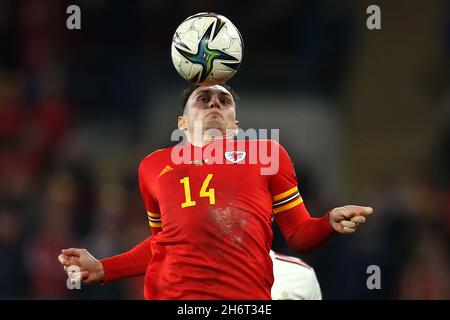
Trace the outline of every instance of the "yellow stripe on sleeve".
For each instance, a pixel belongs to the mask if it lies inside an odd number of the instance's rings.
[[[286,197],[294,193],[294,192],[298,192],[298,187],[296,186],[284,192],[273,197],[273,201],[277,201]]]
[[[160,214],[158,213],[154,213],[147,211],[147,215],[152,218],[160,218]]]
[[[149,221],[149,223],[150,227],[155,228],[161,227],[161,222],[155,222]]]
[[[285,211],[294,207],[302,203],[303,201],[304,200],[300,197],[294,201],[291,202],[279,207],[273,209],[274,214]]]

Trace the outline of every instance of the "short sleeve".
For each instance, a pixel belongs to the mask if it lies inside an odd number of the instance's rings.
[[[142,198],[144,202],[147,213],[147,216],[152,232],[154,235],[160,231],[161,231],[161,216],[159,206],[157,200],[150,191],[151,181],[146,165],[145,158],[140,164],[138,172],[139,186]]]
[[[278,170],[271,178],[271,188],[273,207],[273,213],[276,214],[300,205],[303,201],[298,189],[298,182],[292,162],[286,150],[281,145],[273,141],[272,148],[278,148]],[[274,154],[274,149],[272,149],[272,154]]]
[[[312,300],[322,300],[322,294],[320,286],[315,272],[313,268],[311,271],[310,284],[308,287],[310,288],[309,293],[310,293],[307,299]]]

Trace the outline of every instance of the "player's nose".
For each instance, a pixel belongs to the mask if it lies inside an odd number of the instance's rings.
[[[221,105],[218,98],[217,97],[213,97],[213,99],[212,97],[209,104],[209,108],[220,108],[221,106]]]

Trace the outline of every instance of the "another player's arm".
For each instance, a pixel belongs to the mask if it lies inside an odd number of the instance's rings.
[[[320,218],[315,218],[311,216],[306,208],[297,186],[297,179],[290,159],[285,149],[276,143],[275,147],[279,146],[279,170],[277,174],[272,177],[271,185],[273,196],[273,209],[274,217],[290,247],[294,250],[301,253],[308,252],[321,244],[327,240],[335,233],[353,233],[359,223],[365,223],[365,216],[372,214],[372,208],[351,205],[332,209]]]
[[[310,283],[309,287],[310,289],[309,294],[310,292],[308,299],[311,300],[322,300],[322,294],[319,282],[318,281],[316,274],[314,270],[312,270],[312,273],[310,279]]]

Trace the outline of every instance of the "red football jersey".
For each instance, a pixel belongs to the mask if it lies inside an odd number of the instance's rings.
[[[275,215],[304,204],[297,187],[297,180],[292,163],[286,151],[277,143],[271,140],[249,141],[219,140],[203,147],[195,147],[190,144],[158,150],[143,159],[139,168],[139,182],[153,235],[150,239],[152,255],[146,271],[144,295],[146,299],[271,299],[270,290],[273,283],[272,263],[269,254],[272,241],[272,222]]]

